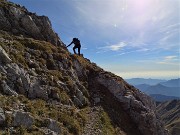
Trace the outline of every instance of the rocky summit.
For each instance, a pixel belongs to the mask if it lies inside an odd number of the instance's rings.
[[[26,8],[16,4],[4,0],[0,0],[0,102],[0,134],[14,134],[21,135],[25,134],[44,135],[116,135],[166,135],[168,134],[156,113],[156,107],[154,101],[148,96],[126,82],[122,78],[104,70],[86,58],[76,55],[72,55],[67,49],[56,33],[52,29],[50,20],[44,16],[39,16],[34,13],[29,12]]]

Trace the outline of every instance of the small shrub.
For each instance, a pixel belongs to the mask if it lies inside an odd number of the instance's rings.
[[[53,59],[47,59],[46,61],[46,65],[49,70],[55,70],[56,69],[56,65]]]
[[[17,128],[17,134],[22,135],[26,135],[24,134],[28,131],[27,130],[25,127],[21,126]]]

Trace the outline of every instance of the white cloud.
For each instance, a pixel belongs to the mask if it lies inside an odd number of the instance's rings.
[[[178,70],[171,70],[173,71],[166,70],[162,71],[161,69],[161,71],[157,70],[151,71],[147,70],[149,71],[138,71],[130,72],[132,71],[128,72],[130,71],[126,72],[116,72],[116,74],[126,79],[131,78],[139,77],[140,78],[163,78],[167,79],[178,78],[180,77],[180,74]]]
[[[177,56],[167,56],[163,59],[166,61],[177,60]]]
[[[113,51],[117,51],[121,49],[126,46],[126,43],[122,42],[120,42],[120,43],[108,46],[105,47]]]
[[[141,52],[145,52],[150,50],[146,48],[139,48],[141,49],[137,49],[132,51],[127,51],[125,50],[124,52],[117,54],[119,55],[123,55],[132,53]]]
[[[98,47],[99,51],[97,53],[111,51],[118,51],[122,49],[123,47],[127,46],[127,43],[123,42],[119,42],[119,43],[111,45],[107,45],[103,47]]]
[[[171,55],[173,56],[166,56],[161,60],[163,61],[158,61],[155,63],[159,64],[170,65],[180,66],[180,65],[179,61],[178,56]]]

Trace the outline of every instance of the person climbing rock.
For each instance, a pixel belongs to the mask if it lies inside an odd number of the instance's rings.
[[[77,38],[73,38],[72,42],[66,47],[68,47],[72,44],[74,43],[74,46],[73,49],[75,55],[76,53],[75,49],[78,48],[78,54],[80,57],[80,51],[81,47],[80,40]]]

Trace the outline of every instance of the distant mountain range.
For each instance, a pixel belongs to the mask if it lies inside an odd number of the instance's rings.
[[[163,85],[169,87],[180,87],[180,78],[176,79],[172,79],[168,81],[160,83]]]
[[[157,101],[164,101],[176,99],[180,99],[180,78],[176,79],[167,80],[155,79],[150,79],[138,78],[135,78],[131,79],[127,79],[126,81],[132,85],[133,85],[140,90],[145,93],[149,95]]]
[[[158,102],[162,102],[176,99],[176,100],[180,100],[180,97],[171,96],[167,96],[159,94],[150,94],[150,95],[154,100]]]
[[[138,85],[142,84],[155,85],[162,82],[166,82],[167,80],[158,79],[154,79],[148,78],[150,79],[138,78],[133,78],[131,79],[126,79],[127,82],[132,85]]]

